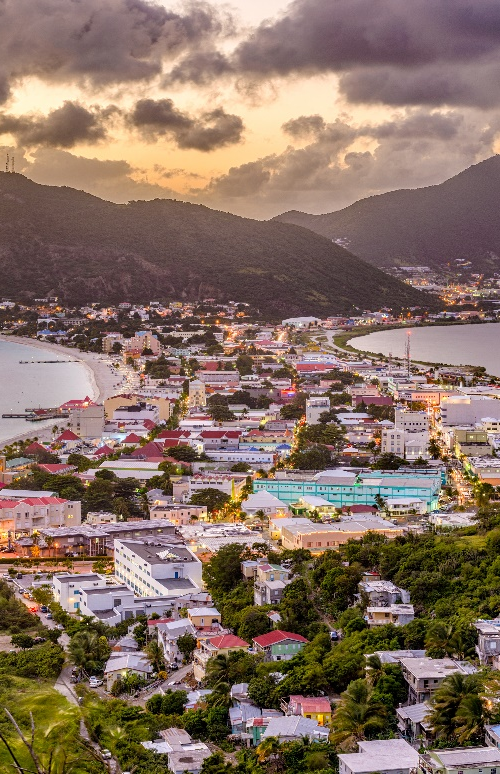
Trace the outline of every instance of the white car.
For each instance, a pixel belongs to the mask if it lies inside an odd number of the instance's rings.
[[[91,688],[95,688],[99,687],[103,685],[103,680],[92,676],[89,680],[89,687]]]

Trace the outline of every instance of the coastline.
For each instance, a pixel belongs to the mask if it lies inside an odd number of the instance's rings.
[[[0,340],[11,343],[24,345],[47,352],[63,355],[69,359],[80,362],[85,368],[89,377],[92,395],[89,395],[93,402],[103,402],[107,398],[120,392],[124,385],[123,380],[111,371],[111,360],[103,359],[102,355],[95,353],[81,352],[74,348],[26,337],[19,337],[10,335],[0,334]],[[37,436],[39,440],[52,440],[51,426],[40,425],[24,433],[20,433],[0,441],[0,448],[19,440],[23,440]]]

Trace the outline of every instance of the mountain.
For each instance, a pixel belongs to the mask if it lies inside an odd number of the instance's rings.
[[[374,309],[384,306],[435,305],[435,300],[368,265],[341,247],[307,229],[282,223],[254,221],[204,207],[172,200],[136,201],[123,205],[113,204],[72,188],[39,185],[19,174],[0,173],[0,270],[2,278],[2,296],[22,301],[36,296],[57,295],[69,303],[135,301],[144,301],[159,297],[198,299],[209,297],[247,302],[276,317],[300,314],[325,314],[349,311],[356,307]]]
[[[445,265],[458,259],[470,260],[475,269],[482,270],[500,270],[500,156],[497,155],[473,166],[441,184],[413,190],[405,189],[363,199],[339,211],[320,215],[312,215],[295,211],[286,212],[275,219],[280,222],[303,226],[340,243],[362,258],[377,266],[404,265]]]

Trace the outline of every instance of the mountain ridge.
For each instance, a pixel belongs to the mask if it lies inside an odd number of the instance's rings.
[[[3,293],[21,301],[40,295],[57,295],[69,302],[84,303],[90,300],[112,302],[121,300],[142,301],[155,297],[203,298],[209,296],[244,301],[276,315],[346,313],[355,308],[377,309],[383,306],[434,306],[436,300],[381,272],[327,239],[299,226],[269,221],[254,221],[200,205],[165,199],[114,204],[73,188],[40,185],[19,174],[0,173],[0,267],[3,279]]]
[[[413,189],[401,189],[364,198],[338,211],[315,215],[292,210],[277,216],[273,220],[309,228],[316,233],[336,241],[372,265],[381,266],[408,264],[421,264],[439,267],[459,260],[471,260],[477,270],[494,270],[500,268],[500,227],[497,223],[500,204],[500,155],[495,155],[464,170],[439,184]]]

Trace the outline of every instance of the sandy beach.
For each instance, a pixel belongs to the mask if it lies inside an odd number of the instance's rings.
[[[27,337],[20,337],[0,334],[0,339],[4,341],[28,346],[54,354],[62,355],[66,358],[81,362],[87,370],[92,388],[90,398],[95,402],[102,403],[106,398],[119,393],[125,387],[125,380],[112,371],[112,361],[102,354],[82,352],[74,348],[51,343]],[[19,434],[1,442],[1,446],[20,440],[31,438],[36,435],[38,440],[52,440],[51,427],[38,425],[35,431],[33,428],[25,433]]]

